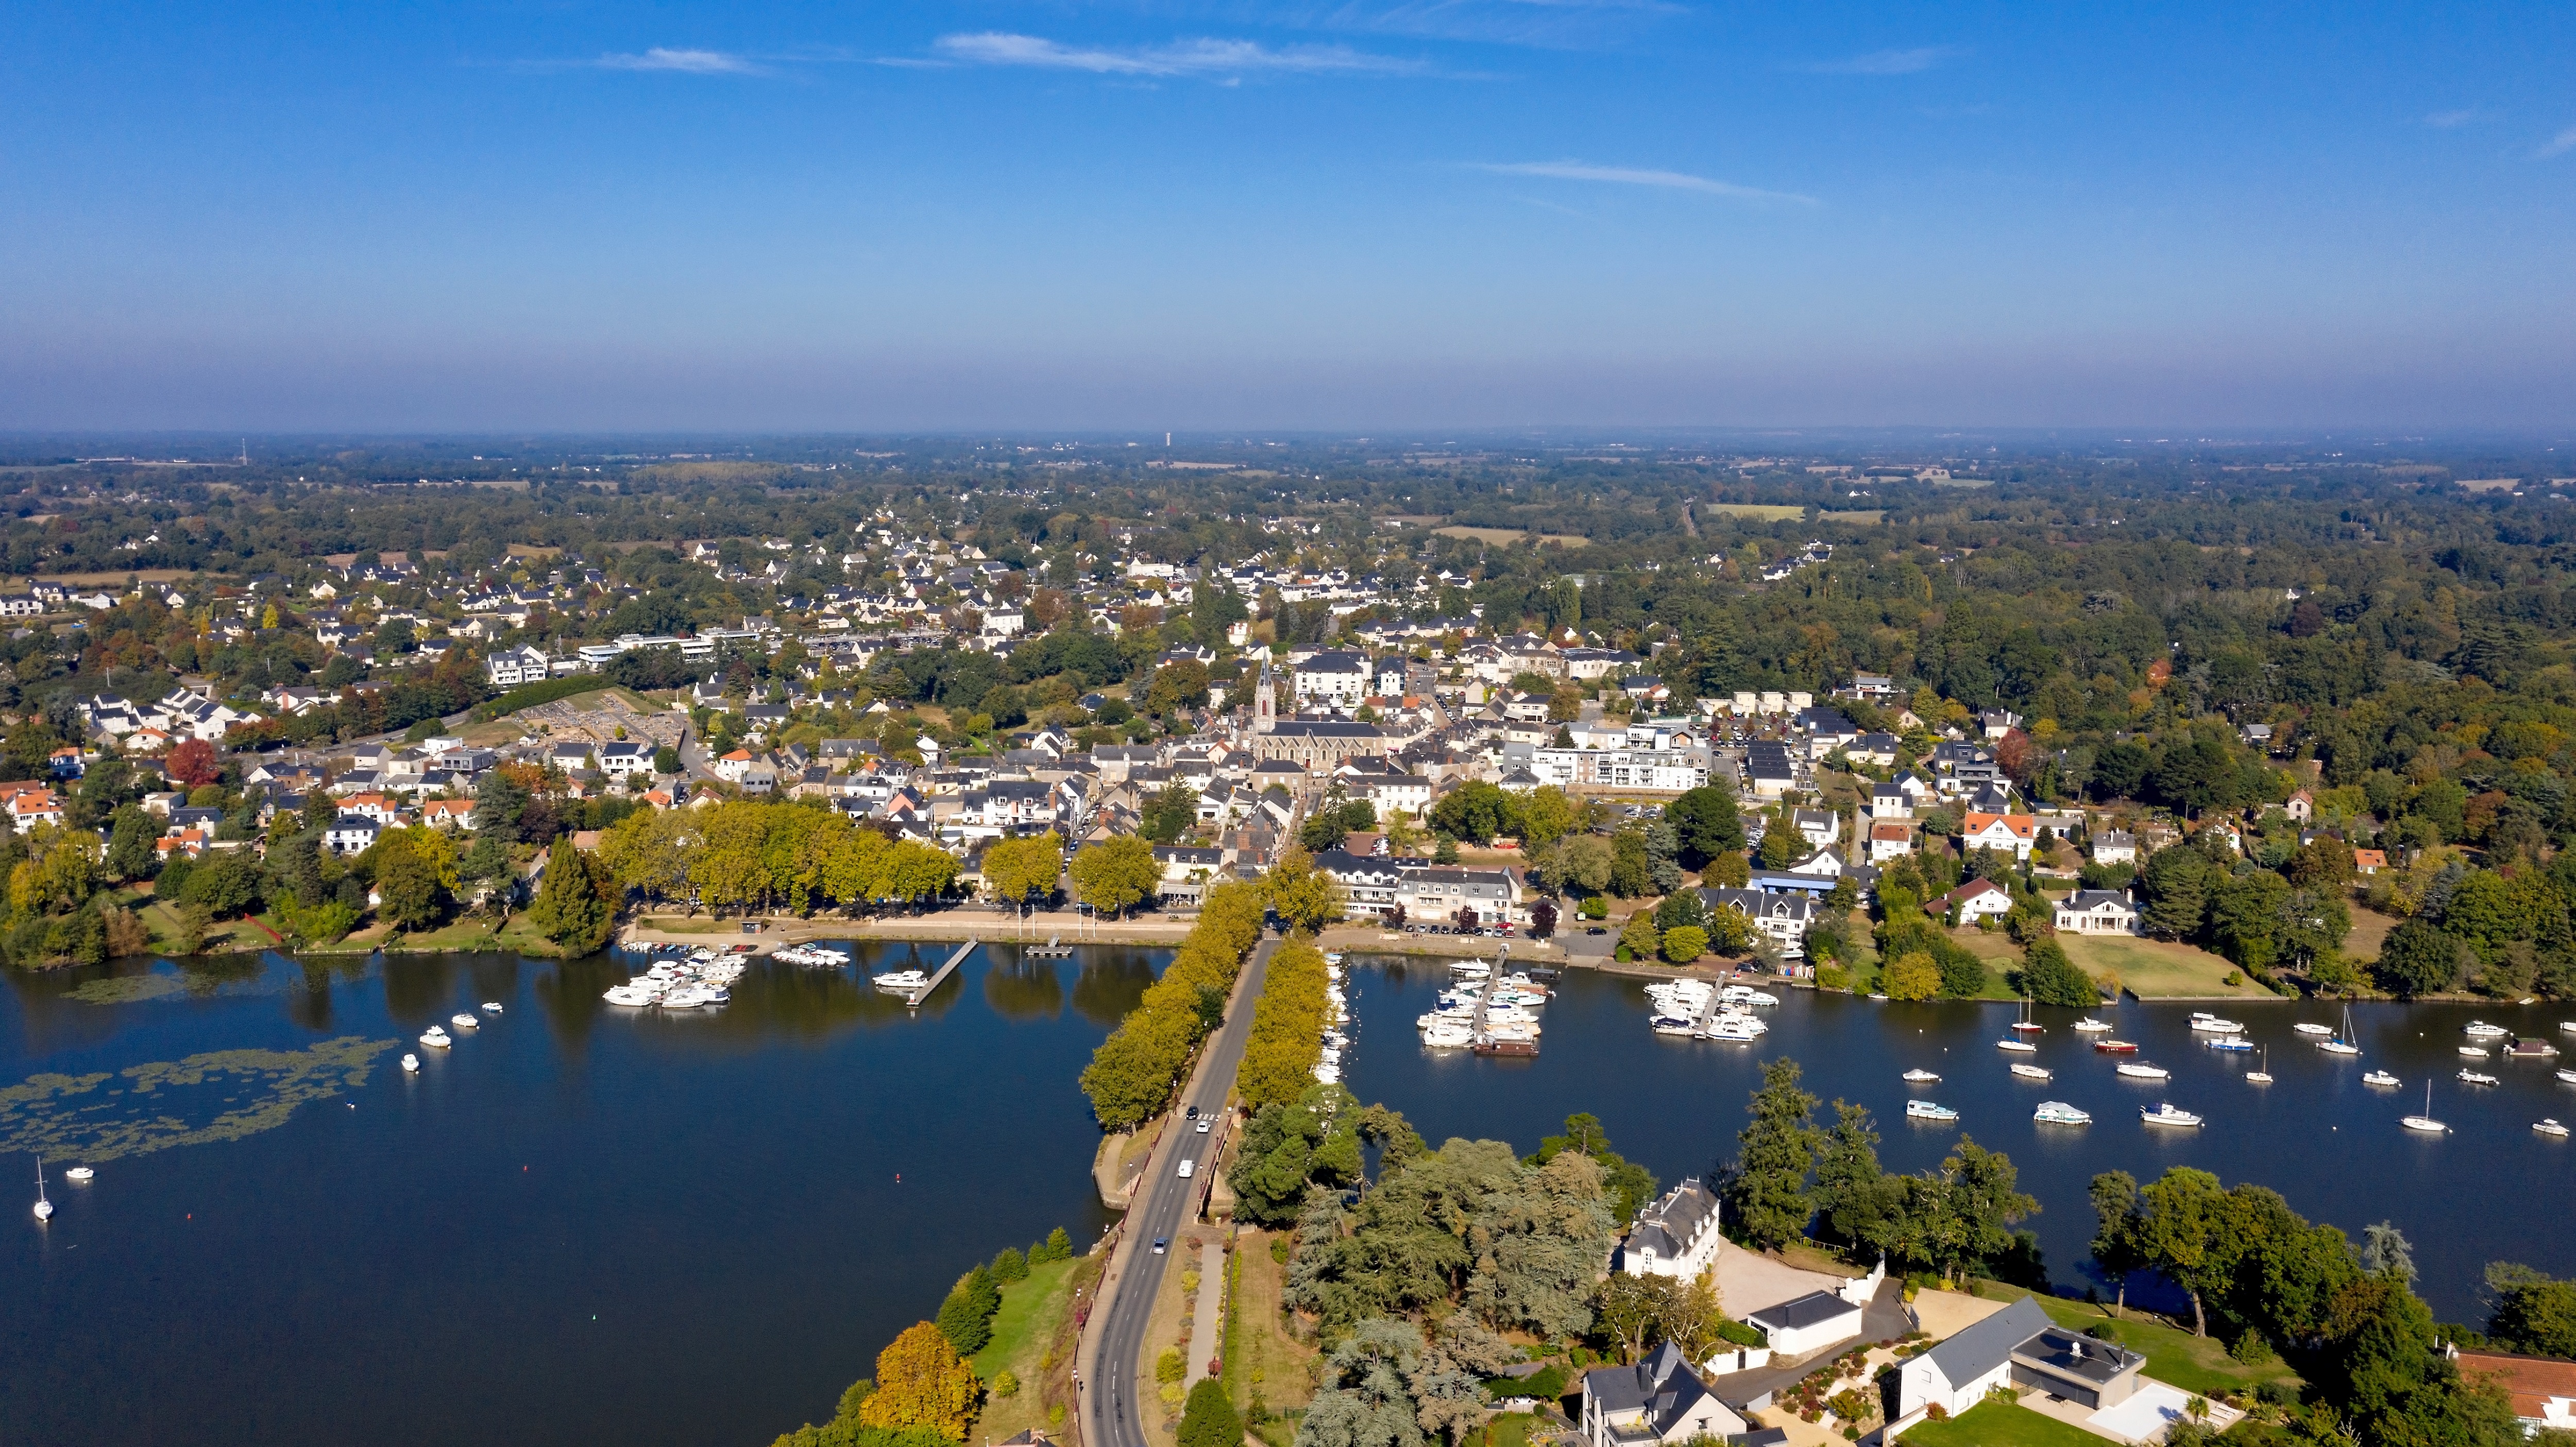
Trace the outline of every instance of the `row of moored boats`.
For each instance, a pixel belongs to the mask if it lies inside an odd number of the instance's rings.
[[[1649,1030],[1660,1036],[1745,1043],[1759,1039],[1770,1027],[1754,1012],[1761,1007],[1777,1007],[1779,996],[1738,983],[1723,984],[1697,978],[1679,978],[1651,983],[1645,987],[1649,1003]]]
[[[1552,995],[1550,988],[1523,971],[1498,976],[1498,962],[1468,959],[1452,962],[1453,983],[1440,992],[1435,1009],[1417,1017],[1417,1027],[1424,1045],[1436,1049],[1475,1049],[1495,1054],[1534,1055],[1543,1031],[1541,1012]]]
[[[433,1023],[418,1039],[420,1045],[431,1050],[445,1050],[453,1047],[456,1038],[443,1025]],[[447,1023],[455,1026],[459,1035],[471,1033],[479,1029],[483,1022],[480,1016],[472,1012],[459,1012],[452,1015]],[[400,1065],[404,1072],[417,1074],[422,1067],[419,1054],[407,1052],[401,1058]],[[504,1013],[504,1005],[496,1001],[486,1001],[479,1007],[483,1013],[496,1016]]]
[[[1314,1078],[1321,1083],[1338,1084],[1342,1079],[1343,1056],[1349,1045],[1350,1016],[1348,1010],[1343,956],[1336,951],[1325,955],[1327,980],[1326,1005],[1322,1027],[1318,1062],[1313,1069]]]
[[[729,986],[740,977],[746,966],[736,953],[703,946],[674,951],[669,957],[656,959],[644,972],[604,992],[605,1001],[621,1008],[678,1011],[720,1008],[729,1001]]]

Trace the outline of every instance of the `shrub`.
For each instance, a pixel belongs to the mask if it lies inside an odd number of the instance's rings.
[[[1006,1247],[993,1261],[990,1268],[991,1275],[998,1282],[1006,1284],[1025,1280],[1029,1273],[1026,1260],[1018,1249]]]
[[[1664,958],[1675,964],[1688,964],[1706,952],[1708,941],[1707,932],[1699,927],[1684,925],[1664,932],[1661,943]]]
[[[1157,1382],[1168,1384],[1180,1382],[1186,1374],[1186,1364],[1183,1354],[1178,1347],[1165,1349],[1156,1359],[1155,1374]]]
[[[1206,1378],[1190,1389],[1178,1436],[1179,1447],[1238,1447],[1244,1440],[1245,1427],[1232,1405],[1221,1383],[1215,1378]]]
[[[989,1387],[990,1395],[997,1399],[1008,1398],[1017,1394],[1020,1384],[1014,1373],[1005,1368],[996,1375]]]

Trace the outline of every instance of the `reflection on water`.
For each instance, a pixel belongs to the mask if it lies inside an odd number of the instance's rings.
[[[1167,951],[1082,948],[1070,959],[1033,959],[1008,944],[974,953],[919,1011],[868,984],[871,972],[943,964],[955,946],[860,945],[839,969],[752,962],[721,1009],[668,1015],[608,1007],[601,992],[642,968],[642,955],[531,962],[509,954],[155,962],[0,979],[0,1150],[116,1164],[77,1189],[57,1182],[55,1220],[38,1228],[18,1197],[0,1204],[0,1434],[13,1441],[495,1443],[753,1444],[830,1413],[842,1389],[973,1262],[1060,1226],[1087,1242],[1106,1224],[1087,1170],[1098,1135],[1075,1081],[1095,1044],[1151,982]],[[443,1052],[410,1044],[426,1024],[469,1010],[483,1017]],[[1003,1150],[978,1125],[1012,1122]],[[422,1056],[416,1076],[394,1066],[406,1049]]]

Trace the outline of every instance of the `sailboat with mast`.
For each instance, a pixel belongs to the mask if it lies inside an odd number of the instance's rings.
[[[50,1220],[55,1208],[46,1196],[41,1156],[38,1156],[37,1183],[39,1187],[39,1198],[32,1209],[36,1218],[40,1223]]]
[[[2260,1068],[2245,1072],[2244,1079],[2251,1083],[2266,1085],[2273,1083],[2273,1077],[2268,1071],[2268,1044],[2262,1048],[2262,1062]]]
[[[2428,1079],[2424,1111],[2420,1114],[2412,1114],[2404,1117],[2402,1123],[2407,1129],[2427,1133],[2446,1133],[2448,1129],[2446,1124],[2430,1115],[2430,1101],[2431,1083]]]
[[[2348,1004],[2344,1009],[2340,1026],[2333,1036],[2319,1041],[2317,1048],[2327,1053],[2349,1056],[2357,1056],[2363,1052],[2355,1040],[2355,1033],[2351,1020]]]
[[[2009,1027],[2012,1033],[1996,1042],[1998,1048],[2008,1052],[2023,1053],[2036,1053],[2036,1046],[2023,1037],[2024,1033],[2037,1033],[2045,1028],[2028,1021],[2029,997],[2023,996],[2020,1007],[2022,1017]]]

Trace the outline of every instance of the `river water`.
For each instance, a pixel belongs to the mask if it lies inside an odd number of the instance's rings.
[[[1794,1057],[1827,1123],[1836,1097],[1867,1106],[1878,1121],[1881,1163],[1899,1172],[1934,1168],[1962,1134],[2009,1155],[2042,1212],[2024,1224],[2039,1235],[2053,1280],[2080,1289],[2094,1222],[2086,1192],[2094,1173],[2123,1168],[2144,1182],[2177,1163],[2278,1189],[2303,1216],[2340,1225],[2358,1241],[2366,1224],[2393,1219],[2413,1243],[2421,1290],[2442,1320],[2483,1321],[2478,1294],[2484,1263],[2505,1258],[2576,1277],[2576,1141],[2541,1137],[2530,1126],[2546,1116],[2576,1124],[2576,1086],[2557,1082],[2555,1068],[2576,1065],[2575,1005],[2354,1005],[2362,1057],[2329,1056],[2290,1028],[2297,1019],[2336,1024],[2341,1011],[2288,1001],[2224,1006],[2269,1053],[2269,1087],[2242,1080],[2262,1056],[2209,1050],[2188,1026],[2192,1006],[2127,1004],[2095,1013],[2174,1075],[2164,1083],[2123,1078],[2070,1027],[2084,1012],[2040,1007],[2036,1055],[2010,1055],[1994,1046],[2016,1015],[2011,1004],[1893,1004],[1784,988],[1759,1041],[1736,1045],[1651,1035],[1641,979],[1571,969],[1543,1014],[1542,1053],[1534,1060],[1484,1059],[1421,1047],[1413,1025],[1451,977],[1443,964],[1353,955],[1351,1011],[1362,1027],[1345,1059],[1346,1082],[1360,1099],[1395,1106],[1434,1144],[1451,1136],[1504,1138],[1526,1152],[1576,1110],[1600,1116],[1615,1147],[1671,1183],[1733,1155],[1764,1060]],[[2472,1018],[2549,1040],[2570,1055],[2547,1061],[2465,1060],[2456,1054]],[[1961,1112],[1955,1125],[1908,1120],[1903,1072],[1921,1066],[1945,1077],[1921,1095]],[[2207,1119],[2198,1131],[2144,1125],[2137,1111],[2165,1099]],[[2044,1099],[2070,1102],[2095,1116],[2089,1127],[2039,1125],[2031,1112]],[[2399,1119],[2422,1109],[2427,1078],[2447,1136],[2410,1133]],[[2464,1064],[2502,1078],[2497,1087],[2470,1087],[2453,1079]],[[2014,1058],[2054,1070],[2045,1084],[2010,1075]],[[2396,1090],[2363,1086],[2360,1075],[2377,1067],[2403,1078]]]
[[[857,978],[865,969],[937,964],[951,947],[861,946],[856,971],[755,963],[720,1012],[670,1018],[608,1008],[599,993],[629,971],[606,957],[564,964],[478,954],[306,968],[281,957],[204,968],[9,974],[0,998],[0,1385],[0,1443],[753,1443],[831,1413],[840,1391],[977,1260],[1062,1226],[1086,1246],[1107,1223],[1087,1176],[1096,1133],[1074,1081],[1094,1046],[1133,1004],[1168,952],[1086,947],[1072,960],[1024,960],[1010,946],[983,949],[916,1014]],[[444,1053],[422,1049],[415,1036],[487,1000],[506,1008]],[[41,1228],[30,1213],[39,1146],[59,1213]],[[61,1168],[86,1159],[95,1182],[68,1185]],[[418,1077],[398,1069],[404,1050],[425,1056]]]

